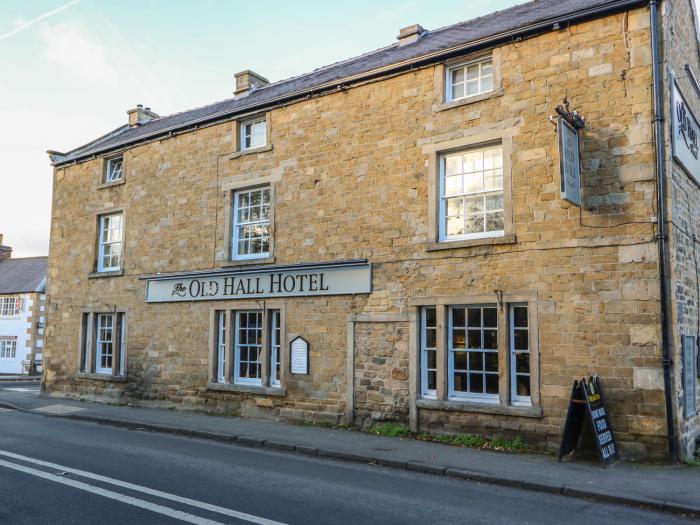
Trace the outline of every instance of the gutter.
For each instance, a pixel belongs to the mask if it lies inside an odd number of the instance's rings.
[[[662,88],[662,75],[660,69],[661,56],[659,52],[658,7],[657,0],[649,0],[652,55],[653,90],[654,96],[654,129],[656,152],[656,168],[658,183],[657,197],[658,215],[658,238],[661,324],[662,340],[662,358],[668,446],[669,456],[672,462],[678,462],[678,444],[675,429],[672,378],[673,357],[671,353],[670,338],[668,323],[670,316],[666,282],[668,253],[666,224],[666,187],[665,164],[665,142],[663,108],[664,100]]]
[[[599,17],[646,4],[646,0],[616,0],[607,4],[579,11],[526,26],[423,55],[368,71],[276,97],[263,103],[247,105],[233,111],[226,111],[195,120],[183,125],[177,125],[144,135],[136,139],[116,144],[103,150],[99,150],[64,161],[53,162],[52,166],[61,167],[76,163],[81,160],[122,149],[126,146],[133,146],[160,137],[166,137],[176,132],[180,132],[216,122],[228,120],[247,112],[267,110],[277,105],[320,94],[328,91],[345,89],[352,83],[380,78],[385,75],[409,71],[470,52],[474,52],[502,44],[509,43],[563,28],[572,23]]]

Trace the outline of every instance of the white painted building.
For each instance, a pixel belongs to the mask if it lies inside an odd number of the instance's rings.
[[[44,330],[46,319],[45,291],[48,257],[11,258],[11,248],[2,245],[2,235],[0,235],[0,374],[21,374],[40,373],[43,356]]]

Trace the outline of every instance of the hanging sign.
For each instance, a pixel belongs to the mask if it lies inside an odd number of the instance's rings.
[[[700,131],[700,126],[694,115],[690,109],[675,80],[672,83],[672,105],[671,109],[672,125],[672,150],[674,159],[684,167],[686,171],[700,183],[700,160],[698,138]]]
[[[589,378],[574,382],[558,457],[559,461],[565,456],[578,449],[581,434],[585,419],[589,420],[592,428],[596,446],[601,462],[607,466],[619,459],[619,454],[610,423],[608,412],[604,400],[599,377],[595,375]]]
[[[290,369],[292,374],[303,374],[305,375],[309,373],[308,359],[309,345],[305,339],[299,336],[292,341],[290,345],[291,349],[290,354]]]
[[[579,131],[564,118],[559,118],[557,128],[559,143],[560,171],[561,197],[575,205],[581,206],[581,175],[579,141]]]
[[[371,293],[371,265],[365,261],[347,261],[349,262],[262,267],[249,270],[217,270],[206,272],[179,273],[144,277],[147,282],[146,302],[167,302],[217,300],[302,296],[335,295]]]

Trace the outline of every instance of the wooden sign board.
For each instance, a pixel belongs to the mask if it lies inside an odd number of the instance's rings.
[[[607,466],[619,459],[619,453],[610,423],[608,411],[605,404],[601,385],[598,376],[593,376],[589,378],[574,382],[558,457],[559,461],[565,456],[578,449],[581,434],[585,420],[590,421],[597,450],[602,463]]]

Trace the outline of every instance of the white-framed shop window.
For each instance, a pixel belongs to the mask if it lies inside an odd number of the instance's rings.
[[[271,194],[270,185],[247,189],[234,191],[232,255],[232,259],[245,259],[264,258],[269,256],[271,233]]]
[[[237,311],[235,317],[234,362],[234,383],[243,384],[262,385],[263,323],[263,311]]]
[[[241,150],[243,151],[265,146],[267,142],[267,125],[265,117],[262,117],[240,123]]]
[[[486,305],[480,306],[450,306],[448,314],[448,369],[449,397],[455,399],[465,399],[489,402],[499,402],[498,332],[498,311],[496,306]]]
[[[421,339],[421,396],[425,398],[436,398],[437,392],[437,313],[436,307],[429,306],[421,308]]]
[[[271,310],[269,314],[271,323],[270,330],[270,385],[280,387],[281,383],[281,314],[280,310]]]
[[[111,374],[113,368],[114,346],[114,320],[115,316],[112,314],[97,314],[97,321],[96,357],[95,366],[95,373],[102,373]]]
[[[126,333],[125,312],[87,312],[83,313],[81,325],[81,362],[80,371],[84,373],[94,373],[106,375],[124,376],[126,369]]]
[[[123,220],[123,214],[120,212],[102,215],[99,218],[99,231],[98,272],[105,272],[118,271],[122,269]]]
[[[123,178],[123,156],[110,158],[106,160],[105,178],[104,182],[106,183],[115,182]]]
[[[13,296],[4,296],[0,298],[0,316],[13,316],[17,315],[21,312],[22,302],[21,297]]]
[[[0,359],[16,359],[16,346],[17,340],[16,336],[8,336],[0,338]]]
[[[531,406],[530,353],[530,345],[528,311],[528,306],[524,304],[512,304],[509,308],[509,328],[510,380],[511,400],[512,404]]]
[[[449,102],[459,100],[493,91],[494,87],[493,59],[490,56],[481,58],[447,68],[446,75],[446,87],[445,100]]]
[[[504,236],[503,147],[499,144],[447,153],[440,155],[439,241],[463,240],[490,237]]]

